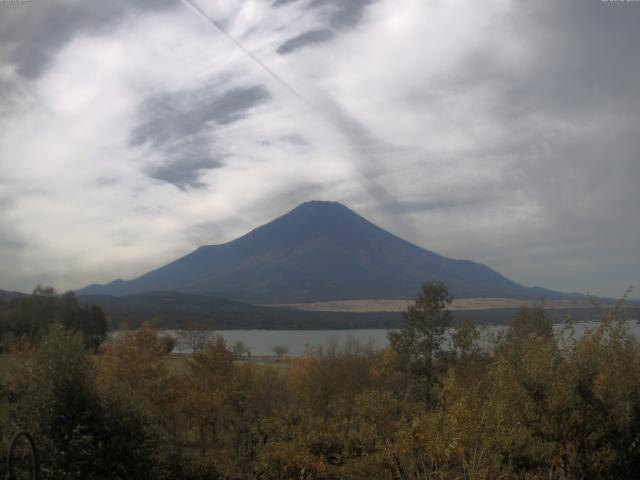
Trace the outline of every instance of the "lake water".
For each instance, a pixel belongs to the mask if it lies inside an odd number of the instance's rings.
[[[388,330],[382,329],[356,329],[352,330],[227,330],[209,333],[218,333],[224,336],[230,346],[238,340],[243,341],[253,355],[261,356],[273,355],[273,348],[277,346],[283,346],[287,348],[290,355],[299,355],[304,353],[307,348],[320,346],[325,347],[335,343],[342,345],[351,340],[355,340],[361,344],[370,344],[377,349],[383,349],[388,345],[387,334]],[[167,330],[162,333],[175,336],[179,339],[175,351],[179,353],[190,353],[191,349],[184,337],[174,330]],[[592,329],[597,326],[598,322],[581,322],[574,325],[578,338],[587,329]],[[490,336],[500,332],[505,326],[488,326],[482,342],[488,344]],[[636,320],[629,322],[630,332],[640,339],[640,324]],[[556,330],[563,325],[555,325]]]

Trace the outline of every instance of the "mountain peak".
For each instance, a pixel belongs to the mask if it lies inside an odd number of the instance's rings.
[[[303,218],[307,221],[316,221],[345,222],[345,227],[347,223],[356,225],[365,223],[377,229],[382,230],[342,203],[335,201],[311,200],[299,205],[279,218],[283,218],[291,216]]]
[[[358,217],[360,216],[343,204],[335,201],[314,200],[310,200],[299,205],[284,216],[291,214],[294,215],[301,214],[306,215],[312,212],[316,214],[331,215],[349,214]]]
[[[336,207],[349,208],[339,202],[335,201],[319,200],[310,200],[305,202],[304,202],[295,208],[306,207],[323,207],[327,208]]]
[[[341,203],[336,201],[316,200],[310,200],[301,204],[295,208],[310,208],[319,209],[332,210],[336,211],[339,210],[348,211],[354,213],[356,213],[345,205]]]
[[[313,200],[301,204],[290,211],[268,223],[257,228],[236,240],[240,244],[246,248],[259,250],[266,248],[280,250],[288,250],[309,241],[317,241],[329,239],[339,243],[359,241],[366,241],[367,238],[392,235],[371,223],[344,205],[338,202]]]
[[[419,291],[421,283],[430,280],[443,280],[457,296],[538,297],[540,293],[519,285],[486,266],[474,262],[449,259],[410,243],[375,225],[339,202],[313,200],[301,204],[287,213],[226,244],[204,246],[187,255],[131,281],[117,281],[103,287],[92,286],[81,292],[123,295],[147,291],[177,291],[257,303],[292,303],[364,298],[411,298]]]

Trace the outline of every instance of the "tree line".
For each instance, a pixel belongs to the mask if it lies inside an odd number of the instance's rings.
[[[640,355],[636,339],[629,332],[623,302],[605,313],[599,325],[578,338],[570,319],[556,332],[541,306],[520,309],[504,332],[490,336],[471,323],[451,329],[450,294],[444,284],[428,283],[404,316],[403,326],[389,334],[390,345],[382,352],[356,342],[308,350],[305,355],[269,365],[237,360],[222,336],[213,336],[189,357],[170,356],[159,333],[148,324],[109,338],[97,354],[91,354],[81,333],[55,322],[45,336],[15,352],[0,379],[0,442],[6,444],[10,433],[21,427],[34,433],[41,451],[44,479],[337,479],[634,479],[640,472]]]
[[[66,330],[80,333],[86,346],[96,350],[106,337],[108,325],[104,311],[98,305],[80,303],[73,292],[69,292],[59,295],[55,289],[38,285],[33,291],[31,295],[23,295],[8,299],[0,298],[0,337],[3,348],[7,348],[18,341],[25,341],[35,343],[47,336],[52,325],[59,322]]]

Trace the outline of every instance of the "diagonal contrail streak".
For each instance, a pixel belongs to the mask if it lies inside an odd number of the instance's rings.
[[[288,83],[255,55],[225,31],[225,29],[201,8],[191,0],[182,0],[183,3],[225,37],[287,90],[319,118],[330,123],[351,145],[356,155],[361,158],[361,165],[356,167],[366,182],[366,187],[369,192],[380,204],[395,205],[401,204],[397,198],[374,177],[372,171],[376,166],[380,167],[383,163],[379,157],[379,148],[384,150],[386,146],[381,144],[373,138],[370,132],[353,119],[332,99],[328,95],[324,103],[330,108],[321,110],[315,108]],[[366,145],[377,145],[377,148],[366,148]],[[413,226],[404,222],[406,226],[413,230]]]
[[[294,88],[250,51],[225,31],[222,26],[196,4],[189,0],[182,0],[183,3],[191,9],[224,36],[252,60],[256,63],[300,101],[308,108],[317,114],[319,114],[314,107],[310,105],[302,95],[297,92]]]

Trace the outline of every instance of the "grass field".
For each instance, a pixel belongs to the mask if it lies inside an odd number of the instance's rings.
[[[308,311],[365,313],[378,312],[402,312],[414,301],[409,299],[394,300],[382,299],[355,299],[324,302],[270,305],[273,306],[293,308]],[[530,305],[536,301],[524,299],[494,298],[463,298],[454,300],[450,308],[453,311],[480,310],[507,309],[524,307]],[[544,301],[544,309],[561,309],[592,308],[591,303],[587,301],[565,300]]]
[[[278,359],[276,356],[253,356],[250,358],[244,358],[235,360],[235,364],[244,364],[249,363],[254,365],[278,367],[279,368],[290,368],[296,360],[296,356],[284,356]],[[165,365],[170,374],[178,374],[186,370],[191,355],[187,354],[180,354],[172,353],[167,356]],[[0,383],[4,383],[9,380],[14,362],[19,361],[24,361],[25,355],[7,354],[0,354]]]

